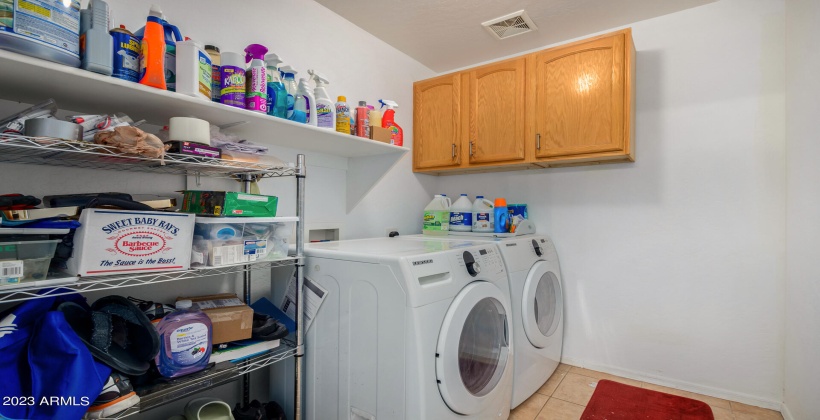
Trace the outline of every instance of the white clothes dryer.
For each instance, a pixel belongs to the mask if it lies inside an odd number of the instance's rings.
[[[429,241],[404,241],[387,238],[378,238],[311,244],[306,247],[306,276],[328,291],[327,295],[306,333],[306,418],[315,420],[380,419],[503,419],[509,415],[512,380],[513,343],[510,339],[511,311],[506,271],[497,247],[488,243]]]
[[[519,236],[502,238],[454,235],[437,237],[414,235],[396,237],[406,240],[438,240],[458,244],[465,241],[472,243],[484,241],[496,244],[499,248],[508,274],[513,314],[513,341],[515,346],[514,369],[511,404],[511,408],[515,408],[538,390],[555,371],[561,360],[563,339],[563,290],[558,256],[554,244],[547,235],[530,234]]]

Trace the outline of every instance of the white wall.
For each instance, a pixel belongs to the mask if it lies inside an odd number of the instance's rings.
[[[817,121],[820,114],[820,52],[817,48],[817,41],[820,37],[820,4],[815,0],[786,0],[786,129],[787,151],[787,243],[785,379],[784,414],[788,420],[820,419],[820,400],[816,397],[820,386],[820,363],[817,358],[820,351],[820,265],[817,255],[817,239],[820,235],[818,212],[820,208],[820,168],[816,159],[820,154],[820,145],[817,134]]]
[[[722,1],[631,25],[637,52],[636,163],[517,172],[441,177],[436,191],[506,197],[509,202],[526,202],[539,231],[551,235],[558,247],[567,302],[564,356],[566,362],[775,408],[782,402],[785,166],[784,115],[784,6],[782,0]]]

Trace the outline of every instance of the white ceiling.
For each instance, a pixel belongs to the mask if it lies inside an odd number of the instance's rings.
[[[714,0],[357,0],[315,0],[321,4],[437,72],[443,72],[539,48],[544,46],[713,2]],[[481,23],[522,9],[526,10],[539,30],[502,40],[498,40],[482,27]]]

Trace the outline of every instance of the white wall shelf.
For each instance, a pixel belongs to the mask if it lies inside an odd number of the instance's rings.
[[[259,144],[347,158],[347,210],[351,211],[373,187],[410,149],[339,133],[237,108],[147,86],[11,52],[0,50],[0,99],[36,104],[52,97],[61,109],[87,113],[107,113],[122,112],[137,120],[145,119],[148,123],[161,126],[167,125],[170,117],[187,116],[203,119],[220,126],[235,124],[228,131]]]

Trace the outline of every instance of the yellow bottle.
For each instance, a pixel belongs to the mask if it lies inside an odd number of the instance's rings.
[[[349,105],[346,102],[346,96],[339,96],[335,105],[336,111],[336,120],[335,125],[336,131],[342,133],[347,134],[351,134],[350,127],[350,121],[351,117]]]

